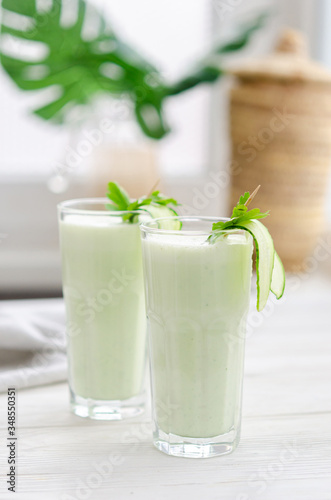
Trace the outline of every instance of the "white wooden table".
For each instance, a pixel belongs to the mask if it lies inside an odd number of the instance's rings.
[[[16,498],[20,500],[89,500],[133,499],[162,500],[168,499],[267,500],[331,500],[331,280],[313,275],[307,279],[299,279],[297,290],[290,280],[286,298],[259,317],[253,313],[250,320],[261,322],[248,337],[247,342],[243,413],[242,436],[239,448],[231,455],[202,460],[169,457],[156,450],[151,443],[151,426],[149,413],[137,419],[120,423],[89,421],[70,414],[68,408],[68,392],[66,383],[18,391],[18,467],[17,494],[7,492],[4,476],[7,472],[6,429],[6,395],[0,395],[1,500]]]

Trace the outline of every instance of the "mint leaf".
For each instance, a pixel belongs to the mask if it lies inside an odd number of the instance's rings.
[[[250,196],[250,193],[249,192],[245,192],[245,194],[241,196],[240,195],[239,204],[238,202],[237,206],[240,205],[245,205],[245,204],[248,200]]]
[[[164,217],[178,215],[173,208],[168,207],[169,205],[178,206],[178,203],[175,199],[166,197],[158,191],[154,191],[149,195],[141,197],[135,200],[130,200],[128,193],[120,186],[115,182],[109,182],[107,196],[112,203],[106,205],[106,208],[113,211],[127,211],[128,213],[122,216],[123,220],[132,223],[136,222],[136,214],[130,213],[135,211],[142,212],[147,211],[143,207],[151,206],[164,208]]]
[[[269,215],[269,211],[262,213],[260,209],[256,208],[248,211],[248,206],[255,196],[261,186],[258,186],[251,195],[247,190],[244,195],[240,196],[239,202],[237,204],[233,209],[231,219],[225,222],[221,221],[213,224],[212,229],[213,233],[208,237],[208,242],[213,242],[219,236],[220,236],[219,232],[228,229],[236,229],[241,223],[245,223],[251,220],[260,219],[267,217]]]
[[[244,205],[237,205],[233,210],[231,218],[239,217],[240,216],[247,212],[247,207]]]
[[[128,209],[128,207],[130,204],[130,199],[128,193],[124,189],[114,182],[108,182],[108,190],[107,197],[113,202],[111,205],[111,210],[123,211]]]

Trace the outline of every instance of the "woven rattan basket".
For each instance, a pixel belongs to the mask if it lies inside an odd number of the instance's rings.
[[[259,184],[258,206],[263,210],[270,209],[271,215],[264,221],[273,236],[276,248],[284,263],[286,270],[295,271],[305,268],[306,259],[312,252],[324,228],[324,208],[331,161],[331,73],[308,58],[303,38],[300,34],[291,30],[285,30],[274,53],[265,59],[250,61],[246,65],[231,71],[238,79],[231,92],[231,129],[233,173],[230,205],[234,205],[245,190],[251,191]]]

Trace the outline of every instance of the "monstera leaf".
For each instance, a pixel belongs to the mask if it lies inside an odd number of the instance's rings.
[[[251,34],[264,22],[262,17],[249,26],[234,40],[213,50],[189,75],[172,85],[167,84],[155,67],[143,58],[132,48],[120,40],[104,17],[93,8],[93,18],[99,27],[94,36],[88,38],[83,36],[84,24],[88,22],[92,7],[84,0],[76,0],[76,17],[74,22],[67,27],[61,20],[63,8],[63,0],[53,0],[47,10],[38,9],[36,0],[2,0],[1,50],[0,57],[4,69],[21,90],[38,90],[53,86],[57,91],[57,95],[51,102],[36,110],[35,114],[47,120],[64,121],[68,110],[75,105],[85,105],[98,93],[108,93],[114,96],[128,95],[133,104],[137,120],[146,135],[156,139],[162,138],[169,130],[163,118],[163,105],[165,99],[188,89],[200,83],[214,81],[223,74],[223,70],[210,61],[213,56],[241,49],[249,41]],[[16,41],[44,48],[46,53],[34,60],[22,56],[19,49],[13,56],[8,47],[10,41]],[[12,20],[8,22],[8,13]]]
[[[36,110],[35,113],[45,119],[55,118],[61,121],[64,117],[64,112],[68,105],[85,104],[97,93],[102,91],[117,95],[128,94],[134,103],[138,120],[147,135],[157,138],[161,137],[168,131],[162,120],[162,98],[160,90],[145,84],[148,79],[155,79],[156,69],[117,37],[103,17],[99,15],[99,31],[95,38],[87,41],[82,38],[82,30],[86,15],[86,1],[78,0],[77,18],[74,24],[68,27],[61,26],[62,1],[54,1],[50,9],[42,12],[38,12],[35,0],[3,0],[2,9],[26,16],[31,19],[30,27],[25,30],[15,28],[2,24],[1,29],[2,36],[7,35],[30,42],[38,42],[44,44],[48,50],[47,55],[33,62],[1,53],[1,62],[6,71],[22,90],[34,90],[57,85],[61,93],[56,99],[45,106]],[[152,115],[152,128],[144,118],[146,109],[145,116]]]

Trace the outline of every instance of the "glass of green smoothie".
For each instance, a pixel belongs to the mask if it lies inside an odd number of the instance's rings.
[[[211,217],[184,216],[165,219],[157,219],[145,222],[141,226],[146,299],[149,328],[154,430],[154,444],[160,450],[171,455],[200,458],[231,453],[239,443],[240,431],[246,321],[250,302],[253,242],[261,225],[266,232],[258,236],[260,245],[259,288],[259,309],[262,304],[264,289],[263,280],[269,279],[268,294],[270,289],[274,262],[274,248],[267,238],[267,229],[259,222],[236,218],[232,221],[242,221],[242,227],[231,227],[232,220]],[[284,285],[274,280],[276,290]],[[218,231],[223,224],[230,227]],[[266,261],[263,257],[270,256],[270,260]]]
[[[143,238],[143,254],[146,284],[147,313],[150,331],[151,371],[155,428],[154,443],[160,450],[172,455],[204,457],[231,452],[237,444],[239,437],[243,372],[245,322],[249,306],[252,269],[252,237],[241,230],[229,231],[225,238],[212,245],[206,243],[211,225],[218,219],[199,217],[181,217],[182,230],[173,231],[158,229],[158,220],[147,222],[141,226]]]
[[[144,383],[146,348],[146,320],[140,234],[138,223],[124,222],[123,217],[134,216],[136,212],[120,211],[112,211],[108,209],[109,199],[79,199],[61,203],[58,208],[63,280],[63,292],[66,305],[69,373],[69,380],[72,411],[79,416],[97,419],[118,420],[137,415],[144,410]]]

